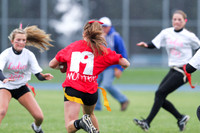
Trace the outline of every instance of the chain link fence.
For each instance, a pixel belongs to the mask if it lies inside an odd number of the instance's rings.
[[[48,52],[40,53],[37,49],[30,47],[29,49],[34,52],[39,61],[42,66],[47,66],[49,60],[53,58],[58,51],[74,41],[82,38],[82,27],[88,19],[98,19],[104,16],[110,17],[115,28],[120,33],[124,40],[132,66],[137,67],[145,67],[158,66],[167,67],[167,56],[164,49],[158,50],[150,50],[137,47],[136,44],[141,41],[149,42],[164,28],[171,26],[171,15],[174,10],[181,9],[188,15],[188,20],[186,28],[195,33],[200,38],[200,0],[159,0],[97,0],[37,0],[1,0],[1,9],[0,26],[1,34],[0,32],[1,45],[0,50],[2,51],[11,45],[8,39],[8,36],[13,29],[18,27],[20,22],[22,22],[23,26],[36,25],[48,33],[52,34],[53,44],[56,47],[50,48]]]

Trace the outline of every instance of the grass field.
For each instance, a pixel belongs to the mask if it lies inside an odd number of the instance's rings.
[[[122,92],[130,99],[130,106],[125,112],[121,112],[119,103],[115,100],[108,94],[108,99],[110,103],[112,111],[108,112],[104,107],[104,111],[94,111],[99,121],[100,129],[101,133],[143,133],[143,131],[133,123],[132,119],[135,118],[146,117],[150,110],[153,103],[154,95],[154,91],[143,92],[145,91],[126,91]],[[40,105],[43,111],[45,118],[43,125],[43,130],[47,133],[62,133],[66,132],[64,125],[63,93],[62,90],[58,91],[54,90],[46,91],[48,90],[37,90],[37,94],[36,99]],[[197,91],[193,92],[181,92],[177,91],[168,96],[169,100],[173,101],[174,105],[179,109],[181,113],[186,114],[191,116],[191,118],[187,125],[186,129],[184,133],[200,133],[200,124],[196,116],[196,109],[200,103],[199,98],[200,92]],[[0,129],[0,133],[32,133],[30,125],[33,121],[31,116],[16,100],[12,99],[10,103],[8,111],[6,116],[2,122]],[[158,84],[162,79],[167,72],[167,69],[139,69],[131,70],[132,69],[125,71],[121,79],[117,79],[114,83],[127,84]],[[153,121],[150,128],[149,133],[179,133],[176,119],[162,108]],[[59,71],[51,71],[55,78],[55,79],[50,82],[63,82],[64,74],[60,75]],[[193,81],[198,83],[198,76],[199,72],[193,74]],[[37,81],[33,78],[32,83]],[[46,70],[44,71],[48,72],[51,70]],[[83,133],[83,130],[78,132]],[[80,113],[80,117],[83,115]]]
[[[164,77],[167,73],[169,69],[165,68],[136,68],[134,69],[128,69],[124,71],[121,78],[120,79],[116,79],[114,83],[121,84],[159,84]],[[49,82],[54,83],[59,83],[65,80],[65,74],[62,74],[58,71],[60,70],[46,69],[44,71],[45,74],[47,72],[52,74],[53,76],[54,74],[54,79],[53,79]],[[199,77],[200,73],[200,71],[196,71],[196,72],[192,74],[192,82],[195,83],[200,83]],[[29,82],[38,82],[38,80],[33,76],[31,81]]]
[[[104,110],[99,112],[95,110],[95,113],[99,121],[100,127],[102,133],[143,133],[143,131],[132,122],[133,117],[134,118],[146,117],[152,105],[153,101],[154,93],[152,92],[144,92],[126,91],[124,92],[130,100],[130,105],[128,109],[124,112],[119,111],[120,106],[114,99],[109,96],[108,98],[111,105],[112,112],[108,112],[104,107]],[[66,132],[64,125],[63,102],[63,96],[62,91],[41,91],[37,91],[37,96],[36,98],[42,109],[44,113],[45,119],[43,124],[43,128],[46,133],[62,133]],[[8,113],[3,121],[0,129],[0,133],[32,133],[30,126],[33,120],[27,111],[16,101],[12,100],[9,107]],[[200,124],[196,116],[196,107],[200,104],[199,99],[200,93],[189,92],[176,92],[168,97],[176,106],[182,113],[187,114],[191,116],[191,118],[187,125],[186,129],[184,133],[196,133],[200,132]],[[149,133],[179,133],[175,118],[161,108],[161,110],[152,123]],[[82,114],[80,112],[80,117]]]

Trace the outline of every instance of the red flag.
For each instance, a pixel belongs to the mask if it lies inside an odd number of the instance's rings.
[[[36,95],[34,87],[30,85],[27,83],[26,82],[26,86],[30,89],[31,89],[32,93],[33,92],[35,98]]]
[[[186,65],[183,66],[184,73],[185,73],[189,83],[191,87],[191,88],[195,88],[196,87],[192,85],[191,80],[191,74],[186,71]]]

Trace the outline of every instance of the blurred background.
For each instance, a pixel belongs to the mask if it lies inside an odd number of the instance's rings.
[[[20,22],[23,23],[23,27],[30,25],[35,25],[49,33],[54,41],[52,45],[56,46],[52,48],[49,51],[41,53],[35,48],[29,47],[35,54],[42,67],[47,67],[48,63],[55,55],[59,50],[65,47],[74,41],[82,39],[82,29],[86,21],[90,19],[99,19],[100,17],[107,16],[112,20],[113,25],[123,38],[128,52],[129,59],[131,63],[131,67],[167,67],[167,56],[164,48],[159,50],[155,49],[151,50],[138,47],[135,44],[141,41],[149,42],[164,28],[171,26],[171,16],[174,11],[178,9],[183,10],[188,16],[188,21],[186,27],[189,30],[193,32],[200,38],[200,0],[0,0],[0,34],[1,46],[0,48],[1,52],[6,48],[11,46],[8,36],[12,30],[18,27]]]

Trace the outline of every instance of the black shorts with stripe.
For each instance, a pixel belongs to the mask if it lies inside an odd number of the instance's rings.
[[[25,84],[24,86],[22,86],[19,88],[11,90],[4,88],[0,88],[1,89],[5,89],[9,91],[11,93],[12,97],[16,99],[17,100],[26,93],[31,91],[29,89]]]
[[[70,87],[66,87],[65,89],[65,93],[69,96],[78,98],[82,99],[83,104],[86,105],[90,106],[96,104],[98,97],[98,91],[93,94],[85,93],[77,90]],[[67,99],[64,95],[64,101],[69,101],[69,99]]]

